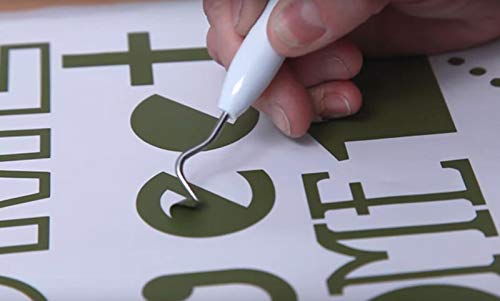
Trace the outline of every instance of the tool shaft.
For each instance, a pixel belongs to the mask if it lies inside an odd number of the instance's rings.
[[[276,52],[273,48],[269,40],[267,33],[267,26],[270,15],[278,0],[270,0],[266,8],[248,34],[233,59],[227,73],[219,100],[219,108],[223,111],[228,113],[231,119],[236,119],[250,107],[259,97],[269,85],[277,73],[283,63],[285,58]]]
[[[205,149],[211,143],[216,139],[221,132],[226,121],[231,118],[235,120],[251,106],[259,97],[269,85],[279,70],[285,59],[273,49],[267,34],[267,26],[269,18],[273,9],[279,0],[270,0],[265,9],[243,42],[235,56],[227,72],[218,104],[223,113],[215,127],[208,138],[200,144],[188,150],[180,155],[176,162],[176,174],[182,184],[190,196],[192,200],[185,200],[180,204],[191,207],[196,206],[199,201],[189,182],[187,181],[183,171],[186,160]]]

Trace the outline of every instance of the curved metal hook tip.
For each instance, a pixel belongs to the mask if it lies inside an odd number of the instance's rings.
[[[226,122],[229,118],[229,113],[223,112],[218,121],[216,125],[211,133],[208,138],[198,145],[182,153],[181,154],[176,161],[175,166],[176,174],[181,183],[192,199],[187,199],[179,203],[181,205],[191,207],[195,207],[200,201],[196,195],[190,184],[187,180],[184,173],[184,166],[186,161],[193,156],[202,151],[207,147],[218,137],[222,130]]]

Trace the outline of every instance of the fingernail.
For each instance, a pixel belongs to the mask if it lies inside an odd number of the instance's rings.
[[[241,18],[242,9],[243,5],[243,0],[235,0],[233,1],[232,2],[232,12],[233,22],[233,26],[236,27],[238,26]]]
[[[352,115],[352,109],[348,100],[345,96],[338,94],[329,94],[324,100],[324,110],[322,114],[323,117],[332,119],[335,118],[339,118],[348,116]]]
[[[289,120],[283,109],[278,105],[272,105],[269,109],[269,114],[272,121],[276,126],[279,129],[285,134],[289,136],[290,136],[291,132],[291,128]]]
[[[345,61],[340,58],[341,57],[334,56],[330,58],[332,67],[341,67],[343,72],[344,73],[340,73],[340,70],[338,71],[340,76],[347,78],[351,78],[355,76],[354,75],[350,68],[346,65]]]
[[[274,31],[278,38],[282,40],[286,44],[291,47],[296,48],[313,42],[321,38],[326,32],[326,28],[321,18],[320,11],[314,2],[310,0],[296,0],[288,2],[290,3],[281,10],[277,15],[276,25]]]

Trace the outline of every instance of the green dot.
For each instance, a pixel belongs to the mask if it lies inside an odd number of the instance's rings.
[[[495,78],[491,81],[491,85],[495,87],[500,87],[500,78]]]
[[[474,68],[470,70],[470,74],[474,75],[475,76],[481,76],[487,73],[487,70],[481,67],[478,67]]]
[[[452,65],[457,66],[461,65],[465,63],[465,60],[463,58],[457,57],[453,57],[448,60],[448,63]]]

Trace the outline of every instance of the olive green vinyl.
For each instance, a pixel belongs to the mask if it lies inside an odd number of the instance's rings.
[[[40,77],[40,81],[38,89],[40,95],[39,106],[26,108],[6,109],[0,110],[0,115],[8,115],[31,114],[46,113],[50,112],[51,91],[50,64],[50,48],[48,43],[42,43],[38,44],[5,45],[0,47],[0,92],[9,93],[10,68],[15,68],[10,61],[10,55],[13,51],[31,49],[39,50]],[[32,89],[35,87],[26,87],[26,89]]]
[[[424,285],[420,286],[414,286],[395,290],[384,294],[370,300],[373,301],[431,301],[435,300],[444,301],[496,301],[500,300],[500,297],[471,288],[452,285]]]
[[[38,291],[38,290],[31,286],[25,283],[18,280],[2,276],[0,276],[0,286],[8,287],[17,291],[23,294],[27,297],[33,301],[47,301],[47,298],[44,297],[41,292]]]
[[[183,301],[189,298],[197,287],[234,284],[244,284],[253,286],[262,289],[268,294],[272,301],[296,301],[297,297],[293,288],[284,280],[276,276],[266,272],[254,270],[234,269],[236,270],[229,270],[210,272],[202,272],[158,277],[147,283],[143,290],[143,294],[146,300],[151,301]],[[238,296],[234,295],[232,300],[239,300]]]
[[[275,191],[273,183],[267,174],[261,170],[238,172],[250,184],[252,201],[249,206],[245,207],[193,184],[193,189],[203,202],[198,209],[189,208],[182,206],[175,206],[171,208],[171,218],[167,215],[161,205],[161,198],[168,190],[188,198],[188,194],[177,178],[166,173],[161,173],[149,180],[141,189],[137,198],[137,209],[140,216],[149,226],[164,233],[179,236],[197,238],[220,236],[243,230],[255,224],[268,215],[274,205],[275,199]]]
[[[5,254],[20,253],[24,252],[41,251],[49,250],[50,222],[50,217],[37,217],[35,218],[30,218],[10,220],[0,220],[0,229],[7,228],[21,227],[32,226],[36,226],[37,230],[37,243],[22,244],[10,246],[4,246],[0,247],[0,255]]]
[[[131,118],[131,126],[136,135],[146,142],[152,145],[165,150],[180,152],[184,151],[198,144],[207,138],[217,122],[217,119],[209,115],[174,101],[158,95],[154,95],[141,102],[135,109]],[[250,109],[233,124],[227,123],[216,141],[207,147],[207,150],[219,148],[233,143],[241,139],[251,132],[258,122],[259,114],[255,109]]]
[[[35,152],[24,153],[8,154],[4,154],[0,155],[0,162],[5,161],[15,161],[24,160],[43,159],[50,158],[51,146],[51,133],[50,129],[35,129],[31,130],[26,130],[4,131],[0,131],[0,139],[3,138],[26,137],[37,136],[39,137],[39,151]]]
[[[471,204],[477,206],[486,204],[484,197],[472,167],[469,160],[465,159],[454,160],[441,162],[442,167],[448,169],[453,169],[459,172],[466,190],[446,192],[422,194],[393,196],[370,198],[366,197],[361,183],[350,183],[350,187],[353,199],[348,201],[337,201],[333,202],[323,201],[322,202],[318,187],[318,183],[329,179],[330,175],[326,173],[304,174],[302,177],[306,195],[312,219],[319,219],[324,218],[327,211],[333,210],[348,209],[352,208],[356,210],[359,215],[369,215],[369,207],[399,204],[405,204],[431,202],[450,200],[465,199],[471,202]]]
[[[65,55],[63,58],[63,68],[70,68],[95,67],[110,66],[129,65],[131,86],[150,85],[154,85],[154,78],[153,65],[157,63],[165,63],[203,61],[211,60],[206,48],[165,49],[161,50],[152,50],[149,34],[146,32],[128,33],[128,51],[120,52],[111,52]]]
[[[353,285],[363,285],[377,283],[440,277],[475,274],[492,272],[500,275],[500,268],[498,257],[494,255],[494,263],[486,266],[471,267],[401,273],[386,275],[377,275],[366,277],[349,277],[353,272],[377,261],[389,260],[389,254],[384,251],[370,251],[353,248],[343,242],[347,241],[391,237],[476,230],[486,237],[495,237],[499,235],[489,210],[475,210],[476,216],[471,220],[449,223],[430,224],[349,231],[336,231],[330,228],[324,223],[315,223],[314,228],[317,242],[323,247],[333,252],[353,257],[354,259],[336,270],[327,281],[331,295],[342,295],[345,287]],[[441,162],[441,166],[446,169],[453,169],[459,172],[466,190],[425,194],[366,198],[361,183],[351,183],[350,187],[353,195],[353,201],[342,201],[338,202],[322,200],[318,186],[319,182],[329,179],[329,173],[303,174],[304,186],[312,220],[323,220],[327,211],[354,209],[360,215],[366,215],[370,214],[369,208],[373,206],[388,206],[398,204],[402,205],[426,202],[428,203],[442,201],[466,199],[474,206],[484,206],[486,202],[469,160],[464,159]]]
[[[346,146],[347,142],[436,134],[457,132],[454,123],[427,58],[421,57],[415,58],[381,59],[367,60],[360,74],[355,80],[363,95],[363,106],[360,112],[351,117],[314,124],[309,132],[317,141],[339,161],[347,160],[349,157]]]

